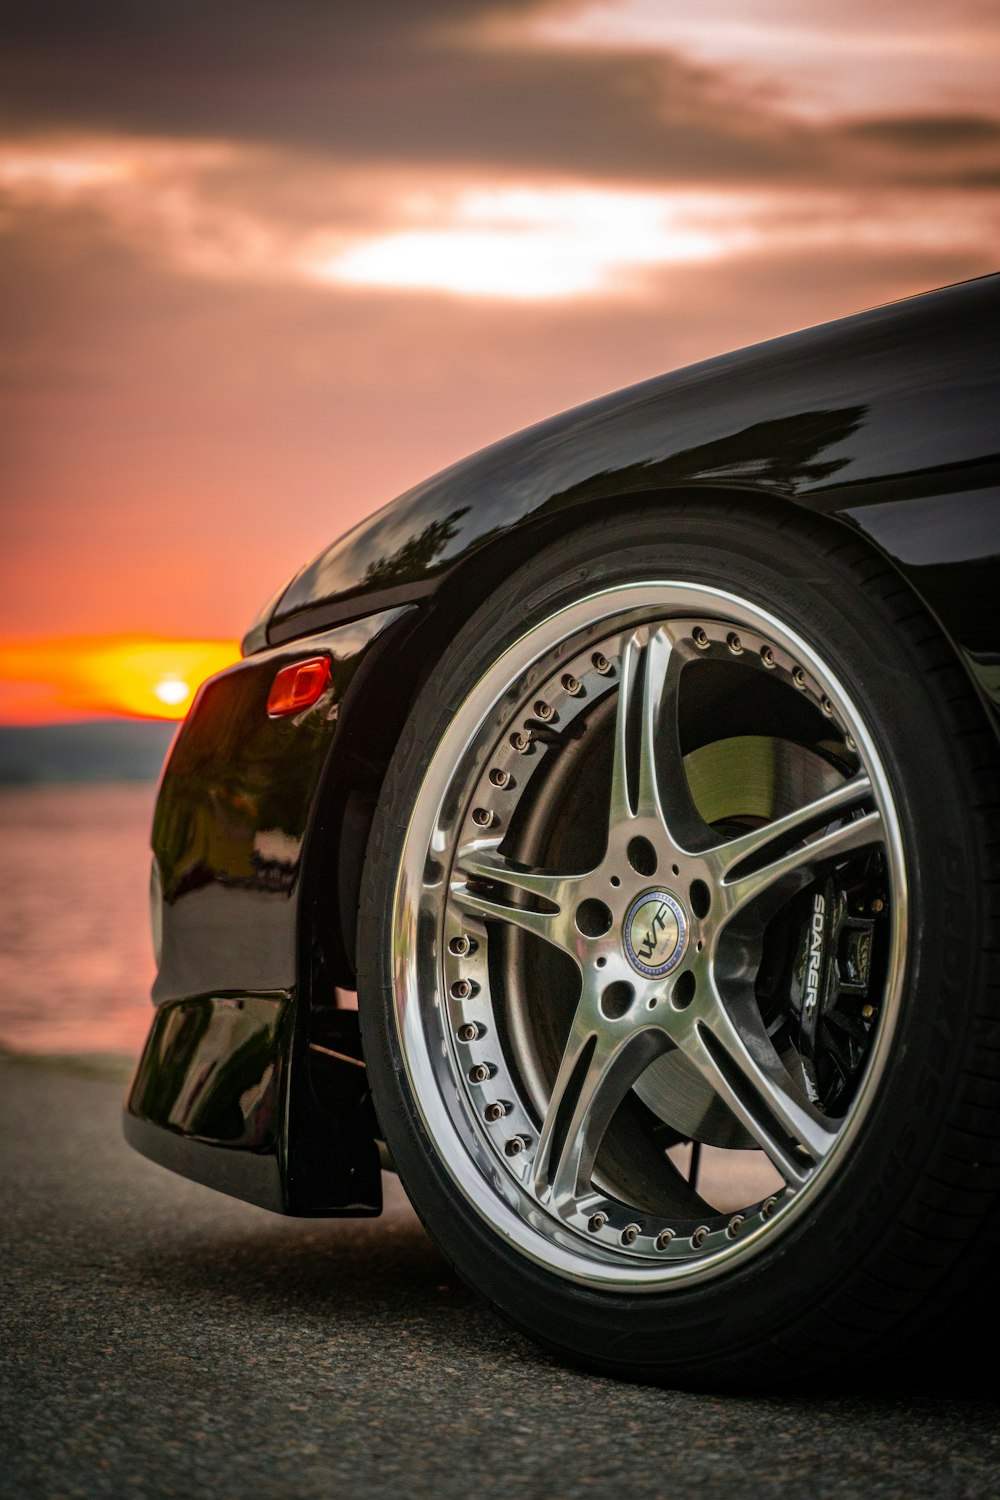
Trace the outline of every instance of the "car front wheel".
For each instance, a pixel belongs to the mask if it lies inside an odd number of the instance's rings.
[[[990,844],[982,807],[996,797],[995,745],[949,648],[902,581],[836,527],[701,505],[677,511],[639,510],[581,530],[509,579],[466,626],[422,690],[388,772],[369,847],[359,930],[361,1018],[376,1107],[404,1185],[430,1232],[459,1271],[522,1328],[564,1354],[608,1371],[696,1386],[830,1373],[860,1357],[911,1347],[941,1322],[975,1278],[977,1237],[985,1235],[997,1195],[998,1132],[981,1107],[1000,1072],[990,1041]]]

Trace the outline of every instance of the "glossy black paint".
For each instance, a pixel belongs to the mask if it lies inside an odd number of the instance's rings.
[[[876,546],[894,561],[949,634],[986,703],[1000,722],[1000,485],[992,483],[977,489],[946,488],[943,493],[880,501],[843,512],[846,519],[854,523]],[[1000,411],[993,420],[1000,432]]]
[[[154,893],[163,930],[154,997],[158,1010],[126,1103],[126,1134],[137,1149],[178,1171],[270,1208],[297,1213],[378,1213],[382,1199],[373,1120],[354,1013],[338,1010],[335,983],[345,970],[336,942],[335,879],[304,880],[311,838],[321,837],[330,808],[318,794],[337,741],[338,719],[369,652],[387,643],[405,612],[397,609],[312,638],[308,654],[330,655],[331,685],[314,706],[294,716],[270,719],[265,707],[275,672],[304,653],[288,648],[264,652],[205,683],[172,748],[162,781],[153,825]],[[330,903],[326,921],[320,921],[309,902],[321,896]]]
[[[285,1075],[291,1051],[291,997],[286,995],[247,995],[219,997],[209,996],[164,1005],[158,1010],[126,1101],[125,1132],[132,1145],[160,1163],[267,1208],[281,1211],[285,1205],[282,1165]]]
[[[1000,423],[998,419],[1000,275],[962,284],[778,339],[651,380],[552,418],[484,450],[414,488],[328,548],[300,572],[281,596],[266,630],[274,642],[393,603],[431,598],[446,578],[487,553],[499,539],[556,522],[565,529],[593,509],[623,504],[639,495],[669,498],[697,491],[777,501],[828,514],[860,530],[907,574],[970,661],[1000,648],[995,617],[983,611],[1000,593]],[[989,674],[979,684],[995,693]]]
[[[342,703],[370,644],[399,617],[399,611],[381,613],[311,638],[309,652],[287,647],[254,656],[206,682],[175,740],[162,779],[153,822],[153,853],[163,901],[162,950],[152,996],[157,1003],[221,991],[290,991],[297,978],[296,926],[285,912],[297,910],[306,839],[323,770],[332,747]],[[296,715],[271,719],[266,710],[268,691],[280,668],[306,655],[330,654],[331,683],[315,705]]]
[[[175,743],[161,785],[153,837],[163,928],[154,1025],[126,1104],[126,1134],[139,1150],[172,1169],[278,1211],[305,1214],[377,1213],[381,1204],[376,1136],[355,1016],[337,1003],[337,987],[353,987],[355,915],[365,846],[382,777],[418,690],[451,636],[490,588],[540,546],[593,515],[640,497],[669,503],[692,493],[724,497],[729,504],[794,506],[818,512],[861,534],[903,572],[946,629],[1000,728],[1000,439],[998,429],[1000,277],[991,277],[764,344],[617,393],[505,440],[410,491],[311,562],[257,622],[246,642],[247,660],[204,685]],[[319,653],[331,655],[331,686],[314,707],[286,720],[266,717],[266,695],[280,666]]]

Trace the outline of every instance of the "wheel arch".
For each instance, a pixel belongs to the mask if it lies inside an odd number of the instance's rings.
[[[442,578],[434,594],[412,610],[381,641],[342,708],[336,742],[319,789],[317,813],[304,873],[308,898],[303,905],[303,964],[326,969],[326,981],[348,989],[355,988],[357,912],[366,846],[383,778],[417,696],[451,641],[493,589],[542,548],[582,528],[612,508],[661,506],[665,511],[694,502],[715,504],[729,511],[769,512],[779,526],[798,516],[810,529],[837,530],[904,577],[896,562],[850,522],[835,515],[818,515],[787,497],[734,488],[698,486],[678,489],[633,492],[531,517],[490,540],[464,558]],[[313,972],[305,992],[321,993],[324,987]],[[941,629],[968,674],[968,665],[942,625]],[[338,910],[339,922],[329,923],[330,909]]]

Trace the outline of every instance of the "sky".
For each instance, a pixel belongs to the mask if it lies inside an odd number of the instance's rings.
[[[181,715],[199,677],[232,659],[251,616],[284,579],[343,530],[413,483],[495,438],[587,398],[716,353],[996,268],[1000,229],[1000,0],[868,0],[515,0],[365,0],[6,0],[0,37],[0,723],[108,714]]]

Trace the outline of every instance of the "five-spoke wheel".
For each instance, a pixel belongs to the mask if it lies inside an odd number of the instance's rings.
[[[598,592],[522,636],[455,716],[414,814],[398,898],[398,928],[425,934],[422,944],[400,945],[397,977],[405,1063],[430,1112],[441,1111],[437,1137],[459,1187],[480,1189],[502,1171],[528,1253],[562,1252],[578,1278],[655,1285],[751,1250],[801,1204],[864,1104],[863,1083],[894,1023],[899,930],[905,906],[901,848],[885,776],[846,690],[808,648],[763,611],[718,591],[665,584]],[[688,730],[688,695],[731,762],[723,817],[698,794],[699,751]],[[860,981],[847,972],[842,928],[824,893],[831,882],[868,937]],[[843,1021],[851,1048],[831,1091],[816,1008]],[[762,692],[773,706],[769,735],[741,735],[742,706]],[[767,944],[783,946],[784,991],[762,994],[757,984]],[[771,783],[770,800],[748,772],[752,758]],[[589,788],[585,822],[576,807],[581,782]],[[811,727],[807,745],[789,738],[803,722]]]
[[[855,1317],[849,1350],[906,1321],[888,1305],[854,1315],[884,1242],[908,1234],[905,1159],[935,1150],[954,1093],[928,1094],[927,1073],[959,1066],[972,1037],[948,1056],[933,1039],[944,953],[914,920],[914,891],[925,904],[944,829],[945,767],[934,794],[909,772],[903,752],[921,723],[932,738],[926,681],[886,668],[878,640],[893,612],[877,588],[859,591],[853,560],[831,561],[820,591],[814,542],[721,518],[706,507],[662,541],[655,513],[609,528],[593,528],[527,567],[471,620],[426,688],[387,779],[370,849],[361,932],[361,1015],[377,1107],[405,1185],[446,1254],[516,1321],[560,1349],[610,1369],[708,1379],[739,1363],[761,1373],[828,1368],[821,1326]],[[902,627],[893,647],[917,657]]]

